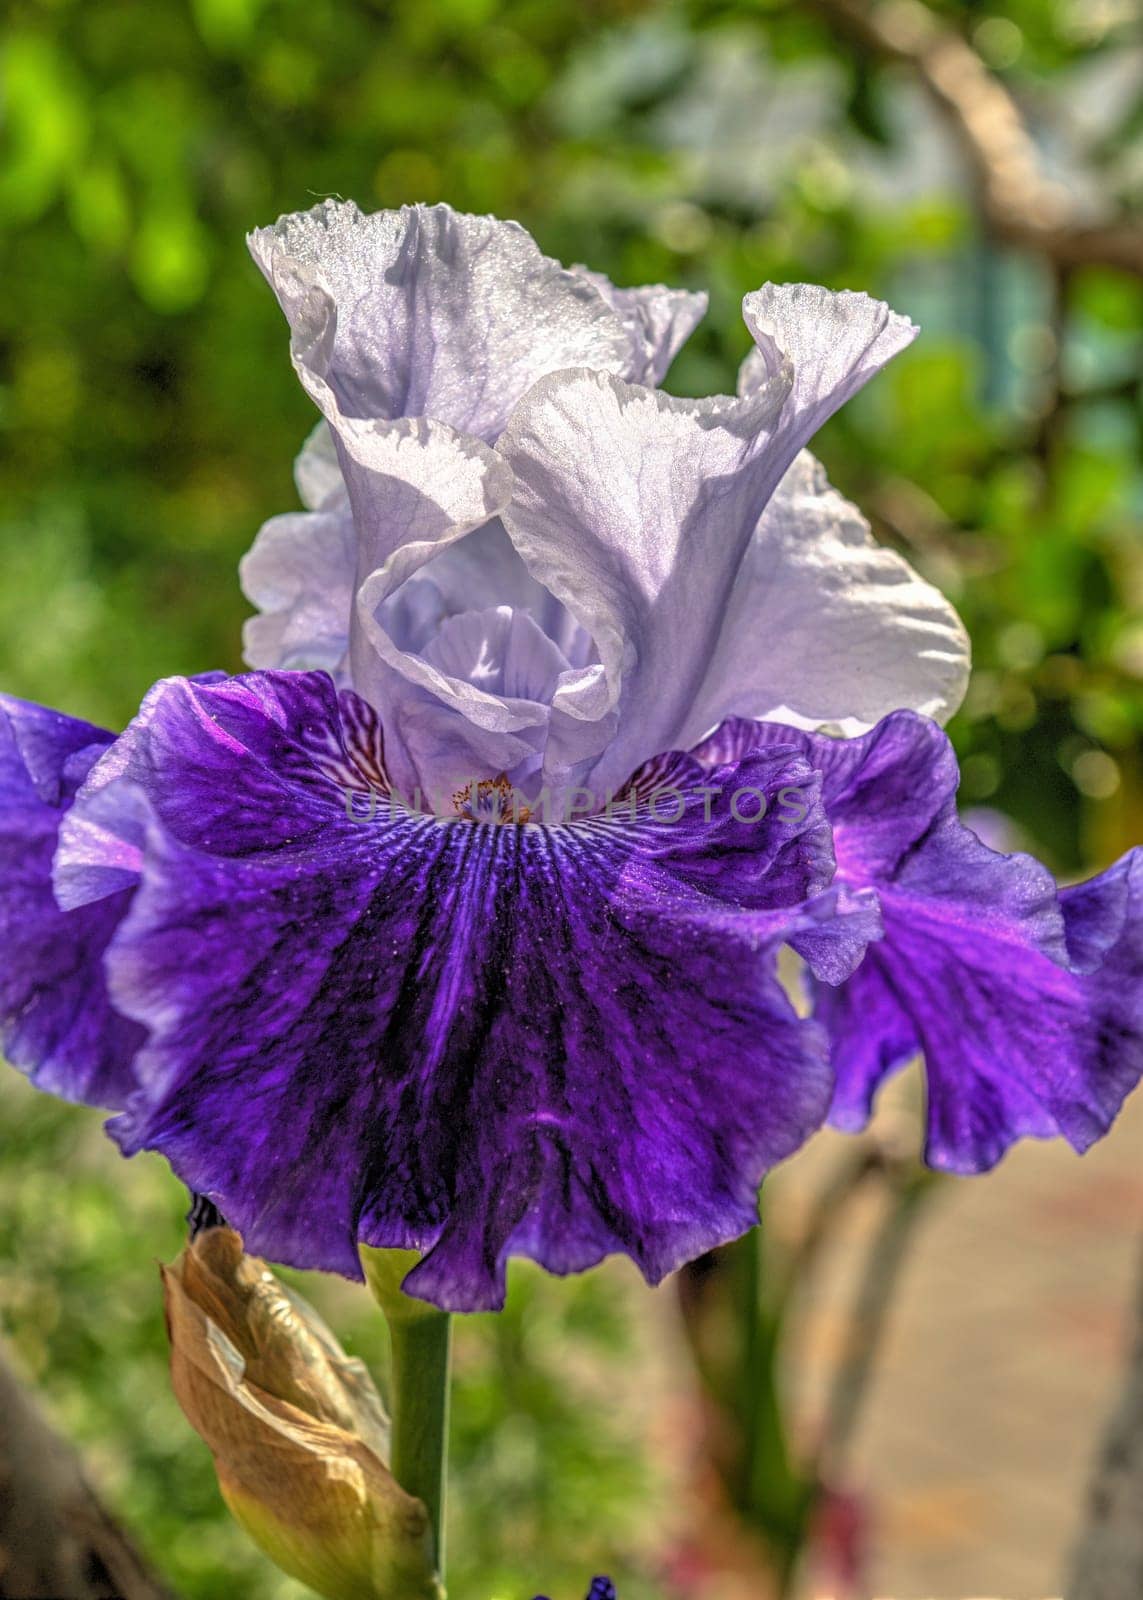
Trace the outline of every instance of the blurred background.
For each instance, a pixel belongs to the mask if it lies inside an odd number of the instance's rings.
[[[883,539],[953,596],[975,641],[974,683],[952,730],[964,764],[963,800],[990,838],[1035,849],[1064,877],[1100,868],[1138,839],[1143,808],[1143,30],[1137,0],[983,0],[979,3],[541,0],[8,0],[0,70],[0,687],[118,729],[158,675],[241,666],[237,562],[265,517],[296,506],[290,465],[314,415],[290,370],[284,321],[244,250],[243,232],[332,193],[374,208],[427,199],[522,220],[547,252],[632,283],[662,280],[709,290],[712,310],[667,380],[681,394],[726,390],[748,345],[738,303],[766,278],[871,290],[922,324],[923,337],[818,437],[816,450]],[[1093,1450],[1119,1380],[1136,1235],[1143,1220],[1138,1107],[1085,1164],[1047,1148],[1017,1152],[995,1176],[942,1187],[913,1232],[876,1345],[803,1593],[1057,1593]],[[467,1320],[458,1335],[452,1591],[463,1600],[577,1600],[590,1567],[616,1575],[622,1600],[763,1594],[748,1551],[708,1537],[705,1436],[674,1285],[650,1295],[618,1266],[565,1285],[519,1271],[505,1316]],[[159,1161],[121,1162],[90,1115],[38,1099],[9,1071],[0,1088],[0,1320],[18,1360],[148,1553],[187,1600],[297,1600],[303,1591],[268,1568],[226,1519],[207,1456],[169,1398],[155,1262],[180,1248],[185,1198]],[[815,1430],[832,1364],[851,1338],[853,1263],[879,1226],[876,1196],[857,1199],[819,1256],[778,1355],[793,1436]],[[826,1135],[776,1181],[767,1217],[776,1243],[797,1237],[845,1146]],[[358,1353],[377,1354],[372,1309],[350,1286],[305,1281]],[[915,1116],[908,1083],[889,1118]]]

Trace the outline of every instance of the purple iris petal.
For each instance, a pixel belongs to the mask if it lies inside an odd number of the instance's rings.
[[[1085,988],[1094,998],[1101,1031],[1104,1100],[1113,1112],[1143,1076],[1143,851],[1136,847],[1103,873],[1084,883],[1062,889],[1061,898],[1069,956],[1073,968],[1085,973]]]
[[[37,1086],[60,1096],[114,1108],[123,1105],[132,1086],[130,1062],[143,1034],[138,1025],[115,1012],[108,998],[100,960],[127,907],[129,895],[121,892],[95,906],[64,913],[57,904],[52,889],[52,864],[60,823],[86,773],[114,736],[89,724],[7,696],[0,696],[0,950],[0,1044],[11,1063],[27,1072]]]
[[[256,1253],[358,1276],[356,1242],[425,1249],[409,1290],[454,1310],[500,1305],[507,1257],[526,1254],[556,1273],[584,1269],[614,1250],[630,1254],[650,1280],[752,1225],[763,1172],[797,1147],[822,1120],[832,1091],[825,1040],[816,1024],[798,1018],[774,976],[774,949],[790,931],[816,920],[801,904],[830,879],[833,861],[812,771],[798,750],[769,750],[723,770],[719,784],[750,790],[735,816],[729,799],[700,792],[711,778],[687,756],[653,765],[606,811],[571,826],[525,826],[414,814],[386,796],[377,717],[323,674],[270,673],[205,684],[170,680],[114,753],[114,781],[101,785],[98,767],[77,810],[96,802],[105,832],[118,797],[133,835],[142,796],[148,816],[142,883],[107,960],[116,1004],[152,1031],[136,1062],[139,1090],[112,1128],[125,1151],[160,1148],[192,1189],[211,1197]],[[775,803],[783,789],[805,797],[797,808]],[[774,804],[751,816],[756,791]]]
[[[609,1578],[602,1576],[597,1576],[592,1581],[586,1600],[617,1600],[616,1588]],[[546,1596],[536,1596],[534,1600],[547,1600]]]
[[[863,1127],[884,1077],[923,1050],[928,1084],[927,1158],[935,1167],[964,1172],[988,1169],[1018,1137],[1063,1135],[1080,1151],[1105,1133],[1143,1070],[1143,1009],[1138,982],[1143,971],[1143,871],[1134,852],[1103,876],[1060,895],[1048,871],[1028,855],[995,853],[958,820],[955,805],[957,766],[947,739],[932,722],[901,711],[858,739],[837,740],[772,724],[728,722],[695,753],[707,763],[733,760],[773,744],[801,748],[822,776],[825,808],[833,829],[839,885],[876,891],[884,921],[884,939],[871,947],[854,975],[838,988],[816,986],[815,1015],[829,1028],[838,1083],[830,1120],[844,1129]]]

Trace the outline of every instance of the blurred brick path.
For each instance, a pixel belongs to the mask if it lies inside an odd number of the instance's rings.
[[[1143,1246],[1143,1095],[1136,1095],[1107,1139],[1080,1160],[1059,1144],[1025,1143],[987,1177],[947,1182],[921,1223],[899,1289],[853,1450],[849,1485],[868,1498],[872,1547],[870,1593],[905,1600],[961,1600],[970,1595],[1032,1600],[1059,1593],[1083,1508],[1092,1456],[1120,1382],[1133,1284]],[[861,1202],[824,1261],[813,1297],[809,1336],[791,1357],[791,1377],[813,1412],[843,1331],[861,1245],[875,1222],[876,1202]],[[838,1153],[842,1141],[826,1134],[775,1177],[771,1214],[793,1208]],[[810,1584],[806,1598],[828,1592]]]

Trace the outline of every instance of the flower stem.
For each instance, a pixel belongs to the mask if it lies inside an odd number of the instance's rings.
[[[424,1502],[430,1514],[438,1571],[444,1577],[444,1521],[448,1440],[450,1342],[451,1330],[449,1314],[430,1308],[428,1315],[391,1320],[392,1372],[392,1421],[391,1470],[401,1487]]]
[[[451,1319],[448,1313],[406,1294],[399,1288],[402,1279],[419,1258],[414,1252],[361,1248],[361,1257],[368,1283],[388,1322],[391,1348],[390,1408],[392,1425],[390,1470],[400,1487],[423,1502],[429,1513],[438,1573],[443,1583],[445,1568],[445,1535],[444,1526],[449,1415]]]

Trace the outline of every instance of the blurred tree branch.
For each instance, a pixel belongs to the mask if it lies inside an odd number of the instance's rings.
[[[819,12],[850,35],[869,54],[907,64],[950,123],[975,179],[981,211],[989,232],[999,241],[1037,251],[1062,269],[1099,264],[1143,277],[1143,224],[1123,216],[1096,223],[1086,216],[1068,190],[1043,174],[1037,149],[1014,98],[963,38],[916,0],[813,0]]]
[[[31,1394],[0,1353],[0,1600],[173,1600],[170,1591],[153,1575],[120,1527],[97,1499],[71,1446],[53,1430]]]
[[[1136,1600],[1143,1591],[1143,1272],[1138,1290],[1134,1346],[1125,1383],[1105,1434],[1089,1496],[1088,1515],[1065,1593],[1068,1600]]]

